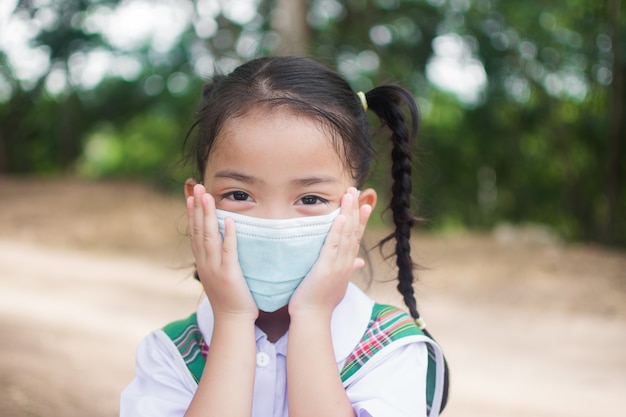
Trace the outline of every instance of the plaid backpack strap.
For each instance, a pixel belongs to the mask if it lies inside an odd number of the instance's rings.
[[[170,338],[180,353],[191,374],[196,382],[199,382],[201,376],[204,369],[208,347],[197,324],[197,315],[194,313],[187,318],[166,325],[162,330]]]
[[[372,313],[367,329],[362,338],[348,358],[341,372],[341,377],[345,387],[360,378],[359,371],[365,367],[369,360],[382,350],[393,343],[407,344],[414,342],[422,342],[426,343],[428,354],[427,385],[426,389],[427,413],[429,417],[438,416],[441,406],[444,382],[444,361],[442,352],[436,342],[424,334],[417,326],[415,322],[408,314],[394,306],[375,304],[373,308]]]

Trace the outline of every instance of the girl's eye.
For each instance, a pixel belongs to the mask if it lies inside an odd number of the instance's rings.
[[[247,201],[250,197],[251,196],[247,193],[242,191],[234,191],[224,195],[223,198],[232,199],[232,200],[241,201]]]
[[[327,203],[328,201],[320,197],[312,195],[308,195],[303,197],[300,199],[301,204],[306,205],[311,205],[323,203]]]

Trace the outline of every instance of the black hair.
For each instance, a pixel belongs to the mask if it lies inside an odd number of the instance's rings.
[[[344,158],[357,187],[361,187],[369,175],[372,156],[371,136],[365,109],[371,109],[391,132],[392,153],[392,196],[388,208],[392,213],[395,230],[381,241],[379,245],[395,240],[395,253],[398,270],[398,290],[402,295],[409,312],[414,319],[420,318],[413,290],[415,264],[411,257],[410,235],[412,227],[420,220],[411,213],[410,203],[412,194],[411,172],[412,168],[411,156],[419,125],[418,109],[411,93],[403,87],[392,85],[376,87],[365,94],[366,106],[343,77],[333,70],[311,59],[300,57],[265,57],[250,61],[240,66],[228,75],[216,75],[210,83],[205,85],[195,121],[188,133],[185,144],[187,148],[186,161],[194,161],[197,177],[203,179],[209,155],[226,122],[254,111],[282,108],[295,114],[313,118],[330,132],[336,148]],[[448,374],[446,365],[446,375],[442,410],[447,400]],[[403,111],[406,107],[410,116],[408,121]]]
[[[209,154],[227,121],[243,116],[252,111],[269,110],[280,108],[313,118],[327,128],[332,135],[338,150],[345,152],[347,166],[352,171],[357,187],[363,184],[369,172],[371,150],[369,140],[369,131],[366,119],[359,100],[346,81],[333,71],[317,62],[305,58],[287,57],[272,57],[253,60],[237,68],[228,76],[218,75],[205,86],[195,122],[188,133],[188,141],[192,130],[197,129],[195,141],[190,144],[186,157],[188,161],[194,161],[198,176],[203,177]]]

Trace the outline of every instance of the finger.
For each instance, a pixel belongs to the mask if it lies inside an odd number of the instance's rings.
[[[362,258],[358,257],[356,258],[355,259],[353,265],[353,270],[356,270],[361,268],[365,266],[365,260]]]
[[[340,202],[340,212],[341,214],[350,215],[353,208],[354,202],[354,195],[352,191],[354,187],[349,187],[346,191],[342,196]]]
[[[340,204],[340,213],[346,217],[346,227],[344,227],[344,233],[349,233],[353,227],[354,211],[354,195],[351,191],[350,187],[342,197]]]
[[[218,243],[221,242],[217,220],[215,204],[215,200],[209,193],[205,193],[202,197],[203,215],[203,237],[205,242],[209,244],[213,244],[217,241]]]
[[[210,262],[214,267],[219,265],[221,262],[221,247],[223,239],[219,231],[217,216],[216,212],[215,201],[212,195],[207,193],[202,196],[203,216],[203,244],[202,249],[204,252],[206,260]]]
[[[191,240],[192,238],[193,240],[193,230],[194,224],[193,220],[194,206],[194,198],[193,196],[189,196],[186,201],[187,205],[187,212],[188,228],[187,233]]]
[[[350,229],[344,232],[345,240],[344,246],[345,253],[341,256],[345,256],[349,259],[352,259],[357,256],[361,248],[360,247],[361,241],[369,216],[371,213],[371,206],[365,204],[363,208],[360,205],[358,198],[358,191],[353,187],[349,187],[346,193],[352,196],[352,203],[350,209]],[[356,258],[353,263],[352,270],[361,268],[365,262]]]
[[[190,240],[190,245],[196,261],[202,260],[204,258],[200,252],[201,244],[198,242],[201,240],[197,232],[198,227],[195,218],[195,211],[196,199],[191,195],[187,200],[187,206],[188,228],[188,233]]]
[[[234,220],[227,216],[224,220],[224,236],[222,246],[222,263],[227,266],[232,266],[238,264],[237,249],[237,245],[235,225]]]
[[[191,208],[190,223],[192,243],[192,248],[196,256],[203,255],[202,251],[203,245],[203,216],[202,197],[205,193],[205,188],[199,184],[195,184],[193,192],[193,207]]]
[[[346,216],[340,213],[335,219],[327,236],[321,252],[320,254],[320,258],[324,258],[329,257],[331,253],[336,253],[339,247],[341,242],[346,221]]]
[[[368,204],[365,204],[359,208],[359,230],[358,228],[359,241],[363,237],[367,224],[373,210],[372,206]]]
[[[359,234],[360,228],[359,202],[358,199],[358,192],[355,187],[350,187],[350,191],[353,197],[352,208],[352,229],[354,237],[356,239],[357,247],[360,243],[360,239],[361,235]]]
[[[339,243],[339,255],[341,258],[353,256],[356,256],[354,249],[356,241],[356,233],[358,230],[358,211],[355,217],[355,190],[351,186],[342,198],[341,205],[341,209],[342,213],[345,213],[346,219],[345,225],[342,232],[341,239]],[[355,225],[355,220],[356,222],[356,228]]]
[[[203,196],[206,192],[206,189],[201,184],[196,184],[193,191],[194,205],[193,216],[194,226],[194,235],[201,235],[203,231],[202,225],[203,223],[203,211],[202,202]]]

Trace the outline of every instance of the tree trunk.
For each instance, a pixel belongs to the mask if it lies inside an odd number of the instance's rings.
[[[272,12],[272,29],[280,36],[280,43],[275,53],[281,55],[308,55],[310,51],[310,40],[311,36],[307,21],[307,17],[309,2],[306,0],[276,0],[274,8]]]
[[[615,240],[615,229],[619,208],[620,174],[623,156],[621,147],[624,133],[624,109],[623,105],[624,95],[624,69],[622,63],[620,37],[620,20],[621,0],[609,0],[608,6],[609,20],[609,26],[611,30],[613,59],[612,69],[613,77],[610,92],[610,103],[607,156],[607,168],[606,193],[608,205],[608,214],[604,228],[603,238],[608,244]]]

